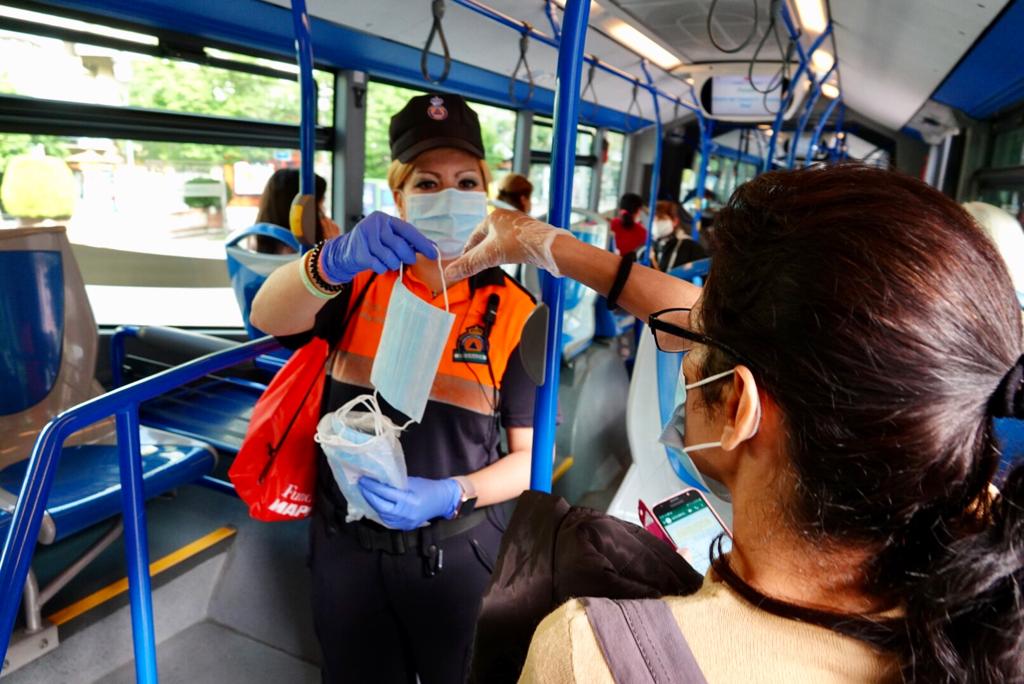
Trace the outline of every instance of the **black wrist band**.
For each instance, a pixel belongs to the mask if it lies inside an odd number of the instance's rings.
[[[341,291],[344,287],[344,283],[333,284],[328,282],[321,274],[319,268],[319,256],[325,242],[320,240],[313,248],[309,263],[309,273],[315,285],[321,289],[328,293],[336,293]]]
[[[636,259],[636,252],[631,252],[622,257],[616,275],[615,279],[607,297],[607,305],[610,310],[618,309],[618,299],[621,294],[628,279],[632,266]]]

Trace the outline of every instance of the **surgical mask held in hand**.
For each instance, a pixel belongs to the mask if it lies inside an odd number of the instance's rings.
[[[400,427],[383,414],[374,395],[360,395],[333,412],[321,417],[314,440],[320,444],[339,489],[347,503],[346,523],[367,517],[383,525],[378,514],[365,500],[358,486],[359,478],[366,476],[405,490],[408,482],[406,463],[399,437],[405,426]],[[365,411],[354,411],[359,406],[366,407]]]
[[[409,292],[402,282],[402,270],[392,290],[381,337],[371,371],[371,382],[381,396],[393,407],[417,423],[421,421],[442,356],[447,348],[447,343],[456,316],[449,311],[447,292],[442,269],[441,275],[445,309],[440,309]]]
[[[460,255],[471,233],[486,218],[488,200],[485,192],[463,191],[451,188],[439,192],[412,194],[405,194],[406,220],[427,237],[435,242],[443,258],[451,259]]]
[[[664,427],[659,442],[668,448],[670,464],[681,479],[686,479],[680,471],[693,475],[703,487],[724,501],[731,502],[731,495],[728,489],[722,482],[706,476],[699,470],[693,462],[689,452],[721,446],[721,441],[697,444],[689,446],[685,446],[685,412],[687,391],[730,376],[736,371],[729,370],[688,385],[682,380],[682,374],[677,386],[675,398],[676,407],[668,423]]]

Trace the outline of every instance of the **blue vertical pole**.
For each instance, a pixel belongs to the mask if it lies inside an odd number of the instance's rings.
[[[643,72],[648,86],[651,92],[654,110],[656,141],[651,180],[646,242],[641,259],[642,265],[650,265],[650,257],[655,209],[658,197],[663,145],[663,127],[661,119],[657,92],[645,59],[641,63],[641,68]]]
[[[827,73],[818,80],[812,80],[812,91],[806,104],[792,137],[792,141],[787,158],[787,165],[790,169],[794,168],[798,146],[811,114],[819,99],[822,93],[822,88],[835,69],[835,61]]]
[[[565,228],[569,225],[579,107],[583,51],[587,31],[590,0],[569,0],[565,5],[557,67],[552,148],[549,218],[552,225]],[[563,281],[545,272],[542,276],[542,298],[550,310],[547,333],[545,382],[538,388],[534,417],[534,434],[530,483],[531,489],[546,492],[551,490],[560,368],[562,348]]]
[[[149,564],[148,542],[145,515],[145,501],[139,432],[138,403],[132,403],[116,414],[117,442],[120,464],[121,492],[124,527],[125,545],[136,672],[136,681],[140,684],[154,684],[158,681]]]
[[[812,136],[808,148],[808,157],[805,161],[804,166],[808,166],[811,162],[816,151],[823,131],[833,111],[840,101],[840,98],[836,97],[827,107],[813,130]]]
[[[310,23],[305,0],[292,0],[292,11],[299,71],[301,115],[300,126],[300,149],[301,159],[300,182],[300,195],[314,195],[314,157],[316,114],[316,102],[315,85],[313,77],[313,56]]]
[[[706,118],[698,111],[698,119],[700,134],[700,151],[701,155],[696,182],[696,202],[694,216],[694,239],[698,238],[705,200],[707,173],[712,144],[714,122]]]
[[[830,23],[824,32],[813,41],[809,50],[805,52],[799,40],[799,34],[793,22],[785,3],[782,3],[779,12],[791,40],[794,40],[800,62],[799,66],[788,86],[788,92],[785,96],[780,98],[780,105],[773,124],[772,135],[769,141],[767,153],[764,162],[763,171],[770,171],[774,158],[779,133],[781,129],[785,113],[791,103],[795,93],[815,51],[831,33],[832,27]]]

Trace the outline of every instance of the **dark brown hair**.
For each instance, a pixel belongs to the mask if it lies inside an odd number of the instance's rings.
[[[994,247],[958,204],[921,182],[900,174],[854,164],[765,174],[741,186],[716,218],[715,254],[703,296],[701,322],[705,332],[748,358],[759,387],[780,407],[795,487],[785,505],[792,526],[805,538],[825,549],[868,549],[873,557],[864,570],[864,590],[886,605],[905,609],[905,617],[886,632],[868,620],[822,620],[819,613],[775,601],[765,603],[775,613],[824,625],[897,650],[908,682],[1024,681],[1024,466],[1018,466],[1003,484],[1002,494],[991,502],[987,492],[1001,457],[993,435],[992,396],[1022,353],[1021,314],[1008,273]],[[737,364],[722,352],[711,350],[701,371],[711,374]],[[716,401],[711,386],[704,398]],[[731,574],[730,585],[743,582]]]
[[[619,206],[619,214],[623,227],[627,228],[631,228],[636,224],[635,215],[641,210],[644,205],[643,199],[639,194],[633,193],[624,193],[620,199]]]
[[[291,168],[276,170],[266,184],[262,193],[255,223],[268,223],[286,228],[290,226],[289,216],[291,204],[299,191],[299,170]],[[279,244],[276,240],[263,236],[256,236],[256,252],[273,252]],[[318,206],[326,196],[326,180],[317,174],[315,179],[315,198]],[[317,240],[322,239],[321,230],[318,220],[317,225]]]
[[[497,198],[515,207],[521,211],[525,211],[525,200],[529,199],[532,195],[533,189],[533,185],[525,176],[515,173],[510,173],[501,180],[499,185]]]

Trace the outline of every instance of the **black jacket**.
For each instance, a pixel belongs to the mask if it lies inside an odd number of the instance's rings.
[[[518,681],[533,633],[542,619],[565,601],[575,597],[646,598],[693,593],[700,588],[703,578],[670,545],[637,526],[590,509],[571,506],[561,498],[536,492],[522,494],[504,536],[490,585],[484,596],[476,633],[470,681],[484,683]]]

